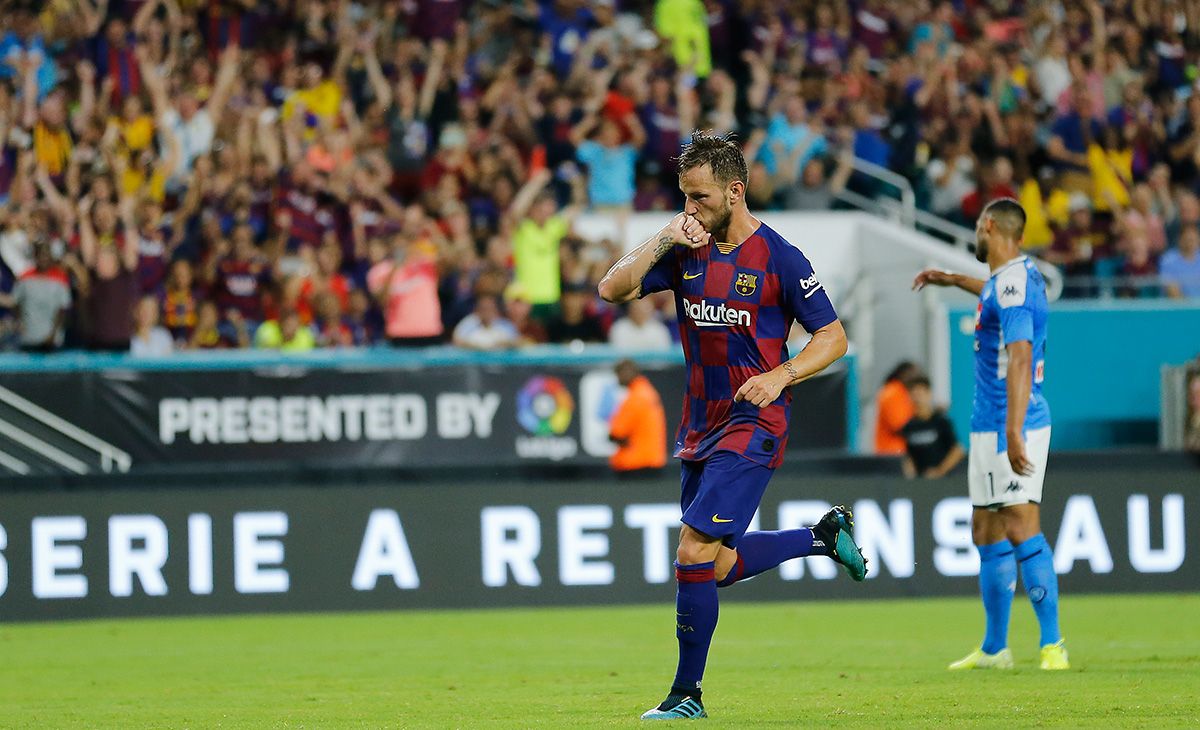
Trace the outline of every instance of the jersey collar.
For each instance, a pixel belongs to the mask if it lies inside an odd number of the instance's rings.
[[[765,224],[759,219],[759,225],[752,234],[742,241],[736,243],[728,242],[714,242],[715,246],[722,255],[729,255],[738,248],[746,241],[755,236],[760,235],[762,229]]]
[[[1022,254],[1002,264],[991,272],[991,276],[995,276],[1006,269],[1020,262],[1024,261],[1029,257],[1025,254]]]

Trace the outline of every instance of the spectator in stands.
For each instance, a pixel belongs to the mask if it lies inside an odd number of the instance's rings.
[[[615,349],[631,351],[648,351],[669,350],[673,345],[668,327],[658,318],[654,305],[646,299],[635,299],[627,305],[625,316],[615,322],[609,330],[608,341]]]
[[[1193,226],[1184,229],[1180,235],[1178,247],[1165,252],[1160,260],[1159,267],[1166,296],[1176,299],[1200,299],[1200,228]]]
[[[655,4],[655,30],[671,42],[671,51],[676,64],[698,77],[706,77],[711,71],[711,57],[710,40],[706,9],[702,0],[658,0]]]
[[[914,416],[899,430],[905,441],[905,456],[902,463],[904,475],[910,479],[918,476],[931,479],[944,477],[963,460],[965,453],[954,432],[953,426],[943,411],[934,408],[929,378],[922,374],[909,379],[908,388],[914,407]]]
[[[1151,280],[1158,275],[1158,267],[1152,252],[1150,240],[1144,229],[1133,229],[1123,243],[1123,252],[1119,274],[1124,280],[1118,290],[1118,294],[1123,297],[1137,298],[1156,297],[1160,295],[1160,288]]]
[[[217,302],[229,318],[230,311],[236,311],[241,318],[249,323],[252,330],[263,318],[262,292],[271,281],[271,263],[255,245],[251,229],[247,226],[234,227],[231,244],[225,237],[213,242],[202,279],[214,294]]]
[[[819,158],[813,158],[808,161],[799,180],[785,175],[778,180],[782,191],[784,207],[791,210],[810,211],[823,211],[831,209],[838,195],[844,190],[853,170],[854,157],[851,150],[845,149],[837,155],[835,168],[831,175],[826,173],[827,160]],[[783,170],[789,169],[784,165]]]
[[[312,320],[311,328],[315,337],[315,346],[319,348],[348,347],[355,344],[353,333],[343,318],[341,301],[334,291],[322,290],[311,298]]]
[[[824,126],[819,117],[810,125],[804,99],[797,93],[788,97],[783,103],[783,110],[772,117],[768,125],[763,142],[758,154],[758,160],[764,163],[767,173],[775,177],[794,181],[801,173],[812,159],[822,157],[828,151],[828,143],[824,133]]]
[[[217,122],[221,119],[233,90],[239,68],[240,50],[237,45],[230,45],[222,52],[216,81],[206,100],[197,99],[195,90],[185,87],[172,96],[168,84],[151,65],[151,60],[146,49],[139,45],[133,50],[138,60],[140,77],[150,96],[158,124],[171,129],[180,146],[182,154],[177,171],[170,184],[175,187],[187,184],[183,174],[190,172],[196,159],[211,150],[215,139]]]
[[[619,478],[640,478],[660,476],[667,461],[667,437],[665,411],[658,392],[632,360],[622,360],[615,367],[619,384],[626,389],[626,396],[610,418],[610,438],[618,447],[610,458],[610,467]]]
[[[558,315],[547,324],[548,340],[553,343],[569,343],[577,341],[587,343],[603,342],[605,338],[599,321],[587,311],[595,288],[586,284],[570,284],[563,291]]]
[[[571,141],[576,147],[576,157],[588,170],[588,199],[593,209],[620,215],[624,215],[631,211],[636,190],[635,173],[638,151],[646,142],[646,134],[636,114],[631,111],[620,122],[607,118],[600,119],[598,110],[590,110],[579,124],[572,130]],[[622,125],[629,130],[629,139],[623,140]],[[598,126],[598,131],[594,140],[586,138]]]
[[[1085,193],[1078,192],[1071,194],[1069,206],[1069,223],[1067,227],[1057,232],[1051,247],[1042,254],[1044,259],[1059,266],[1068,280],[1064,288],[1063,297],[1087,296],[1096,290],[1093,282],[1080,283],[1069,281],[1073,277],[1092,277],[1096,275],[1095,260],[1112,256],[1108,230],[1105,224],[1093,217],[1091,200]]]
[[[90,349],[104,351],[123,352],[129,350],[133,329],[133,317],[140,293],[138,281],[139,252],[136,235],[122,235],[119,239],[107,236],[108,240],[102,243],[92,225],[91,211],[93,203],[90,197],[85,197],[79,204],[80,253],[83,265],[88,272],[87,283],[81,290],[83,298],[81,313]],[[132,201],[128,199],[125,203],[126,210],[131,209]]]
[[[213,300],[204,300],[198,306],[196,324],[187,343],[187,349],[200,350],[249,347],[251,342],[248,327],[236,309],[230,310],[228,320],[222,324],[218,308]]]
[[[519,282],[512,282],[504,291],[505,307],[505,313],[517,332],[520,346],[525,346],[545,343],[548,337],[545,327],[532,317],[532,303],[528,294]]]
[[[129,345],[129,353],[135,357],[168,357],[174,350],[174,342],[170,333],[167,329],[159,325],[159,304],[154,296],[143,296],[138,302],[134,310],[134,330]]]
[[[453,334],[453,344],[468,349],[487,351],[513,348],[520,344],[520,335],[513,323],[503,317],[498,298],[494,296],[488,295],[477,298],[474,312],[462,320],[456,327]]]
[[[1089,147],[1100,142],[1103,137],[1102,125],[1092,116],[1093,106],[1092,94],[1084,82],[1075,82],[1070,90],[1071,102],[1070,109],[1055,120],[1051,129],[1051,137],[1047,147],[1047,155],[1058,167],[1062,186],[1070,192],[1091,193],[1093,186],[1087,154]]]
[[[278,318],[265,321],[257,329],[254,336],[255,346],[261,349],[275,349],[285,352],[302,352],[311,351],[316,345],[316,340],[312,329],[302,324],[299,313],[294,309],[283,309]]]
[[[550,317],[561,296],[560,244],[571,229],[580,209],[576,204],[556,213],[557,205],[553,193],[544,189],[553,176],[547,168],[536,172],[516,195],[508,211],[508,222],[514,226],[512,241],[515,281],[520,282],[528,294],[534,306],[534,316],[543,319]]]
[[[35,240],[33,244],[34,267],[21,276],[14,287],[9,304],[15,309],[19,325],[19,342],[21,349],[27,352],[49,352],[59,349],[63,344],[65,320],[72,300],[67,275],[55,262],[49,243],[43,240]]]
[[[1189,374],[1188,387],[1188,420],[1186,424],[1184,448],[1200,459],[1200,370],[1194,370]]]
[[[875,453],[881,455],[900,455],[905,453],[906,445],[901,429],[913,418],[914,406],[907,384],[921,374],[917,365],[909,361],[902,361],[896,365],[886,377],[876,399],[877,408],[874,447]]]
[[[399,347],[423,346],[440,343],[443,333],[443,327],[438,290],[437,266],[435,256],[426,246],[413,239],[409,233],[397,235],[393,244],[393,255],[372,267],[367,277],[368,288],[385,315],[385,333],[392,345]]]
[[[1012,187],[1013,171],[1011,162],[1005,157],[998,157],[983,169],[979,185],[962,199],[961,204],[963,221],[975,221],[986,205],[994,200],[1004,198],[1016,198],[1019,193]]]
[[[172,263],[167,277],[162,306],[162,321],[177,342],[182,343],[187,342],[197,323],[197,312],[200,299],[194,283],[193,269],[188,259],[176,259]]]
[[[931,196],[931,209],[936,214],[962,224],[968,223],[962,214],[964,201],[976,191],[976,162],[970,148],[970,139],[968,135],[956,134],[956,136],[944,145],[943,150],[929,165],[926,170]]]
[[[1167,239],[1169,247],[1179,247],[1182,233],[1189,228],[1195,228],[1200,229],[1200,200],[1195,193],[1189,190],[1183,190],[1178,193],[1174,216],[1169,216],[1169,221],[1167,225]]]

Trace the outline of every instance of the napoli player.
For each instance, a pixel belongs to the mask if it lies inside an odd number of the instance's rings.
[[[913,287],[919,289],[928,284],[958,287],[979,296],[975,342],[975,389],[971,425],[968,478],[973,511],[972,532],[981,559],[980,588],[986,614],[985,638],[979,648],[950,665],[949,669],[1011,669],[1014,663],[1006,640],[1018,565],[1040,626],[1040,667],[1047,670],[1069,669],[1068,657],[1058,626],[1058,589],[1051,548],[1041,532],[1039,515],[1050,441],[1051,423],[1049,407],[1042,393],[1047,323],[1046,284],[1031,259],[1021,254],[1020,245],[1027,216],[1015,200],[1001,199],[988,204],[976,223],[976,257],[989,265],[992,274],[987,281],[932,269],[918,274]]]
[[[682,524],[676,564],[679,659],[676,675],[666,701],[642,715],[643,719],[705,718],[700,685],[718,614],[717,589],[769,570],[791,558],[824,554],[843,564],[854,580],[865,578],[866,564],[851,535],[852,515],[843,507],[835,507],[815,526],[793,530],[746,532],[774,469],[781,464],[787,440],[791,385],[814,376],[842,356],[847,348],[844,329],[805,255],[749,213],[745,200],[747,167],[738,145],[728,138],[696,132],[679,157],[679,187],[686,197],[685,210],[654,236],[617,262],[599,284],[600,295],[609,302],[623,302],[661,290],[673,289],[689,377],[675,453],[682,461]],[[797,356],[790,358],[785,340],[794,319],[814,337]]]

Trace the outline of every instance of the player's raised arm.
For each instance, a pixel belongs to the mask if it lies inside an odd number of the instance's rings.
[[[622,303],[636,298],[641,294],[643,281],[653,266],[667,254],[677,244],[698,248],[708,243],[710,236],[697,219],[685,213],[678,213],[669,224],[652,237],[617,261],[609,270],[598,286],[599,295],[607,302]]]
[[[915,278],[912,287],[913,291],[918,291],[928,285],[943,286],[954,286],[977,296],[981,293],[985,282],[979,279],[956,273],[937,269],[926,269],[918,274]]]

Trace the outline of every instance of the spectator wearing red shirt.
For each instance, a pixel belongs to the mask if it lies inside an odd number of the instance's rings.
[[[998,157],[988,167],[983,170],[981,183],[970,193],[962,199],[962,212],[965,220],[969,221],[976,220],[985,206],[992,201],[1001,198],[1017,198],[1017,193],[1012,186],[1013,170],[1011,162],[1005,157]]]
[[[300,283],[296,306],[302,322],[307,323],[314,321],[314,315],[317,311],[316,299],[325,293],[333,294],[338,304],[339,312],[349,309],[349,293],[352,288],[348,278],[339,272],[342,258],[341,249],[337,241],[328,241],[318,249],[313,257],[315,261],[314,269]]]

